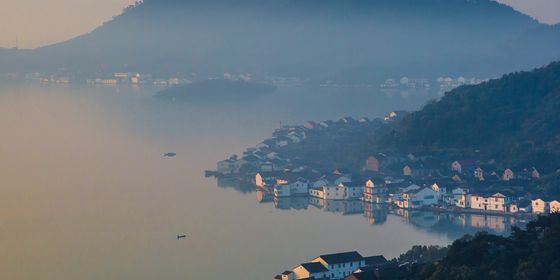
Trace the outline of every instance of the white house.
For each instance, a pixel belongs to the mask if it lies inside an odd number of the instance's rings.
[[[309,263],[305,263],[301,264],[293,269],[294,279],[304,279],[313,277],[315,279],[321,279],[328,278],[329,271],[322,263],[318,262],[311,262]]]
[[[536,199],[531,201],[531,206],[533,215],[534,214],[541,214],[546,212],[546,204],[544,200],[540,199]]]
[[[434,189],[426,187],[418,191],[410,193],[409,196],[409,208],[417,208],[425,206],[429,206],[437,204],[439,195]]]
[[[375,183],[371,180],[367,180],[364,186],[363,199],[365,202],[378,203],[382,203],[386,202],[388,194],[388,188],[384,186],[375,185]]]
[[[345,199],[358,199],[362,197],[364,190],[364,186],[360,185],[340,185],[343,187],[345,194]]]
[[[307,195],[308,193],[309,183],[306,179],[299,178],[298,179],[292,182],[286,182],[282,184],[275,185],[274,188],[274,195],[277,197],[284,197],[302,195]]]
[[[487,211],[491,211],[506,212],[506,198],[502,193],[497,193],[489,197],[486,197],[479,195],[472,194],[470,197],[470,205],[472,209],[482,210]]]
[[[310,196],[318,198],[323,199],[325,195],[324,194],[323,187],[318,188],[314,187],[310,187],[308,191]]]
[[[549,206],[549,212],[552,213],[560,213],[560,202],[556,200],[555,200],[548,202]]]
[[[336,254],[322,255],[312,260],[312,262],[322,263],[321,264],[328,269],[328,273],[327,278],[332,279],[341,279],[349,275],[354,271],[361,267],[365,266],[365,260],[356,250],[351,252],[338,253]]]
[[[341,184],[334,186],[330,185],[326,185],[321,188],[317,188],[313,187],[309,189],[309,195],[315,197],[320,198],[326,200],[337,200],[348,199],[347,194],[349,188]],[[359,197],[363,191],[362,189],[356,189],[352,188],[352,193],[359,195],[356,197]]]

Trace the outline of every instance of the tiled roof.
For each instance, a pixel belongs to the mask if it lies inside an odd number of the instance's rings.
[[[318,262],[313,262],[309,263],[304,263],[300,265],[310,273],[317,273],[324,272],[328,272],[328,269],[322,264]]]
[[[350,252],[347,252],[334,254],[322,255],[318,257],[322,258],[326,263],[331,264],[335,264],[352,262],[359,261],[363,260],[363,258],[358,252],[354,251]]]

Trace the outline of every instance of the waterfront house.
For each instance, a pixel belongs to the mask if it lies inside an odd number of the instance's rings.
[[[456,207],[465,208],[470,208],[470,197],[467,196],[468,192],[468,190],[459,187],[452,190],[453,202]]]
[[[437,204],[439,195],[434,189],[426,187],[418,191],[410,193],[409,196],[409,208],[417,208],[427,206],[431,206]]]
[[[474,194],[470,195],[470,206],[472,209],[485,211],[489,211],[506,212],[506,196],[500,193],[496,193],[488,197],[483,196]]]
[[[465,209],[471,208],[471,197],[469,194],[463,193],[461,194],[454,194],[454,196],[455,206],[461,208],[467,208]]]
[[[320,198],[326,200],[337,200],[348,199],[348,193],[351,189],[352,195],[361,195],[363,191],[361,188],[350,188],[346,186],[342,184],[337,185],[326,185],[320,188],[313,187],[309,189],[309,195],[315,197]]]
[[[548,202],[549,206],[549,212],[552,213],[560,213],[560,202],[556,200],[555,200]]]
[[[300,196],[307,195],[308,193],[309,182],[303,178],[299,178],[294,181],[286,181],[282,180],[281,184],[274,185],[274,196],[279,197]]]
[[[532,213],[535,214],[541,214],[546,212],[546,204],[544,200],[540,199],[535,199],[531,201],[531,205]]]
[[[513,202],[507,204],[507,212],[512,213],[518,213],[519,211],[519,207],[518,209],[517,203]]]
[[[360,184],[355,184],[349,183],[351,184],[343,184],[339,185],[342,186],[345,194],[345,199],[350,199],[348,200],[354,199],[358,199],[362,197],[364,190],[364,186]]]
[[[313,197],[317,198],[324,199],[325,195],[324,192],[325,194],[323,187],[310,187],[308,191],[310,196]]]
[[[386,202],[388,194],[388,188],[384,186],[380,185],[376,185],[373,181],[374,180],[367,180],[364,186],[363,199],[365,202],[378,203],[382,203]]]
[[[424,187],[426,188],[412,190],[401,193],[397,199],[395,199],[394,203],[397,207],[406,209],[407,208],[418,208],[427,206],[431,206],[437,204],[438,200],[438,193],[430,187]]]
[[[322,255],[312,260],[312,262],[320,263],[329,270],[327,278],[332,279],[341,279],[349,275],[354,271],[361,267],[365,266],[365,261],[363,257],[356,251],[348,252],[334,254]]]

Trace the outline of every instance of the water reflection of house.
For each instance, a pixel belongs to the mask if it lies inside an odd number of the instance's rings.
[[[435,226],[439,221],[440,216],[437,213],[420,211],[413,211],[408,214],[408,221],[416,226],[424,228],[429,228]]]
[[[308,203],[318,208],[328,212],[339,213],[346,215],[363,213],[363,206],[361,201],[355,200],[326,200],[321,198],[313,197],[309,197]]]
[[[497,232],[504,232],[508,227],[506,221],[509,218],[502,216],[492,216],[486,215],[472,214],[467,216],[467,225],[479,229],[484,229],[486,228],[491,229]]]
[[[256,198],[259,203],[267,203],[272,202],[274,197],[269,193],[261,190],[257,190],[256,193]]]
[[[308,199],[307,197],[275,197],[274,200],[274,204],[277,209],[287,210],[291,209],[300,210],[307,209],[309,204]]]
[[[374,224],[382,224],[386,222],[387,220],[388,211],[388,207],[389,206],[385,205],[370,203],[363,203],[363,214],[369,224],[373,225]]]

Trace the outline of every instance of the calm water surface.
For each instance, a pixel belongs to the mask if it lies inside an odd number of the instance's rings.
[[[376,222],[362,213],[350,215],[309,205],[307,201],[282,201],[259,203],[254,192],[242,193],[233,188],[218,187],[215,180],[204,178],[203,171],[214,168],[215,162],[255,144],[270,135],[279,122],[295,124],[308,120],[336,119],[345,116],[379,117],[394,109],[416,109],[433,96],[429,93],[385,94],[372,89],[281,88],[276,94],[249,101],[230,101],[219,104],[202,103],[192,104],[165,103],[151,97],[157,89],[71,88],[0,85],[0,252],[0,279],[224,279],[271,279],[273,275],[319,254],[356,249],[365,254],[382,254],[392,258],[416,244],[446,244],[465,233],[475,231],[473,218],[433,214],[377,213]],[[501,231],[504,220],[493,222],[481,217],[482,227],[491,226]],[[178,157],[166,159],[161,154],[175,151]],[[175,235],[186,233],[188,238],[177,241]]]

